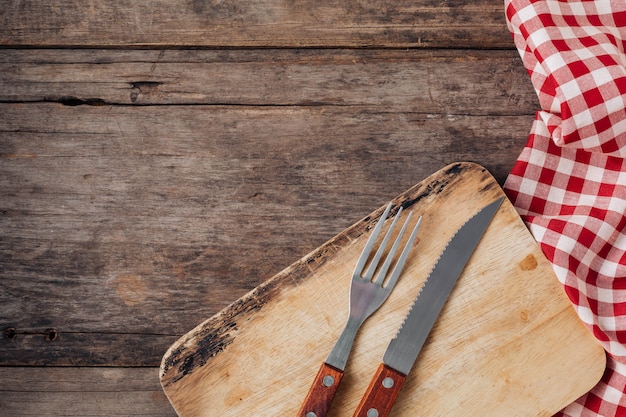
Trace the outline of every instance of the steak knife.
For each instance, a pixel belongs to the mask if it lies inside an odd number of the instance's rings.
[[[404,382],[415,362],[436,320],[453,288],[488,226],[495,215],[504,198],[502,197],[483,208],[463,225],[451,239],[438,260],[395,336],[391,341],[376,372],[355,412],[354,417],[387,417]]]

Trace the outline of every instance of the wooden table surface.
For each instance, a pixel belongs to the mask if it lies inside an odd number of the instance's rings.
[[[403,191],[449,163],[471,160],[489,169],[501,185],[526,142],[538,101],[507,29],[502,0],[412,1],[347,0],[343,1],[138,0],[117,2],[86,0],[4,0],[0,14],[0,342],[0,416],[175,416],[158,383],[158,366],[165,351],[178,337]]]

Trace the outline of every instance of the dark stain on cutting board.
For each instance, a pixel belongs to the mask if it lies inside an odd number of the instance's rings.
[[[235,340],[238,329],[238,322],[245,319],[262,308],[269,300],[273,299],[280,290],[284,278],[277,277],[258,287],[246,296],[241,298],[201,325],[201,328],[196,331],[193,336],[169,352],[162,362],[162,373],[166,376],[174,367],[176,371],[167,382],[168,385],[177,381],[190,374],[196,369],[206,364],[209,359],[217,355]]]
[[[528,254],[522,261],[518,263],[519,268],[523,271],[530,271],[536,269],[538,265],[538,261],[537,260],[533,254]]]
[[[435,178],[431,177],[433,181],[421,182],[407,191],[403,196],[402,207],[405,209],[412,206],[425,198],[437,196],[449,189],[450,185],[460,180],[465,172],[471,169],[476,170],[477,165],[462,162],[452,164],[443,169],[439,172],[439,176]],[[485,168],[479,167],[483,172],[486,172]]]

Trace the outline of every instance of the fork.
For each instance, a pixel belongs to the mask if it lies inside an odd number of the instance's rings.
[[[356,334],[362,323],[378,309],[388,297],[396,283],[400,275],[413,244],[422,219],[420,216],[391,273],[387,276],[391,264],[411,216],[410,212],[375,278],[374,275],[395,226],[402,211],[400,207],[368,267],[364,272],[368,260],[392,206],[390,202],[372,232],[358,260],[352,276],[350,290],[349,317],[341,334],[327,358],[320,368],[297,415],[299,417],[325,417],[342,378]]]

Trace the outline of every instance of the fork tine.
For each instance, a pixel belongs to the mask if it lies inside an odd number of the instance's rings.
[[[399,245],[402,237],[410,220],[412,213],[409,213],[406,218],[404,223],[393,244],[376,278],[375,283],[382,286],[384,280],[387,274],[387,272],[391,264],[392,260]]]
[[[397,213],[387,231],[374,257],[370,263],[365,274],[363,278],[368,281],[372,279],[379,262],[386,247],[390,237],[393,231],[402,211],[402,207],[401,206]]]
[[[387,207],[381,216],[378,222],[374,228],[368,240],[357,261],[356,266],[354,270],[354,276],[361,276],[362,273],[370,253],[383,226],[384,221],[387,217],[393,203],[389,203]]]
[[[410,236],[398,260],[395,265],[391,274],[387,282],[386,288],[391,289],[394,287],[401,273],[405,263],[414,243],[416,236],[422,221],[422,216],[420,216],[415,226],[412,231]],[[405,222],[405,226],[408,221],[408,217]],[[399,242],[399,236],[397,240]],[[391,254],[388,256],[391,257]]]

